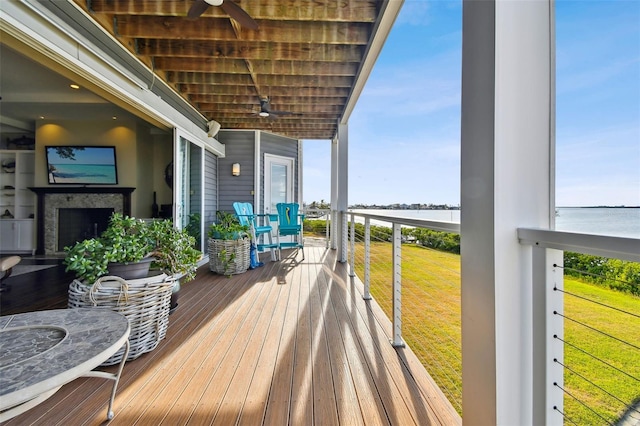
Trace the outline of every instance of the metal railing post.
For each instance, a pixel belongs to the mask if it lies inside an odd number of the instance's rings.
[[[325,238],[326,248],[329,249],[330,245],[330,223],[331,210],[326,210],[328,211],[324,211],[325,215],[325,223],[326,221],[325,228],[325,234],[326,234]]]
[[[395,347],[404,347],[405,344],[402,338],[402,326],[401,315],[402,311],[401,306],[401,247],[401,225],[397,223],[393,223],[393,234],[392,238],[393,242],[393,253],[392,257],[393,265],[393,336],[392,345]]]
[[[340,211],[341,219],[342,233],[342,237],[340,242],[341,246],[341,255],[339,260],[342,264],[347,261],[348,237],[348,219],[346,210],[341,212]]]
[[[337,243],[336,238],[338,227],[337,229],[338,223],[338,215],[337,210],[332,209],[330,213],[331,217],[331,221],[330,226],[331,226],[330,237],[330,245],[331,249],[337,249]]]
[[[563,370],[562,365],[555,361],[564,359],[564,347],[560,339],[564,339],[564,325],[563,318],[553,312],[564,313],[564,300],[562,291],[564,287],[564,278],[562,269],[557,266],[563,265],[563,251],[533,246],[532,251],[532,309],[533,337],[532,347],[533,371],[533,424],[562,425],[564,420],[562,414],[564,410],[563,403],[564,397],[562,389],[564,385]]]
[[[370,292],[370,218],[365,218],[364,251],[364,290],[363,299],[368,300],[372,299]]]
[[[350,233],[350,276],[353,277],[355,276],[355,215],[351,214]]]

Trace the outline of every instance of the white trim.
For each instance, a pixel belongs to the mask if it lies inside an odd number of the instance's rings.
[[[298,195],[297,197],[301,208],[304,208],[303,187],[303,172],[302,174],[303,166],[303,141],[298,139],[298,158],[297,169]]]
[[[286,202],[293,202],[294,192],[294,178],[293,174],[295,169],[296,162],[296,158],[265,153],[264,158],[264,203],[262,211],[267,212],[268,203],[267,200],[267,195],[271,195],[270,189],[271,171],[269,166],[272,162],[282,164],[288,169],[287,177]],[[276,213],[273,211],[268,211],[268,213]]]
[[[263,201],[261,197],[262,192],[261,187],[261,181],[263,181],[263,177],[261,174],[261,137],[262,133],[257,130],[254,133],[254,204],[254,212],[261,212],[263,211],[262,207]]]

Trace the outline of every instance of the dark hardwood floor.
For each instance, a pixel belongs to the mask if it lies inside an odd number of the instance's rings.
[[[11,289],[0,293],[0,315],[7,315],[32,311],[61,308],[67,308],[68,288],[74,277],[74,273],[66,273],[61,259],[44,258],[24,256],[19,265],[57,265],[53,267],[8,277],[3,283]]]

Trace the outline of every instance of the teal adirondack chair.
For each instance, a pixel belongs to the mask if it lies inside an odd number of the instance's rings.
[[[276,257],[275,249],[279,249],[279,245],[273,242],[273,228],[269,223],[269,215],[257,214],[254,213],[252,204],[247,202],[234,202],[233,206],[239,221],[241,225],[249,226],[252,233],[252,238],[254,241],[259,252],[268,249],[271,251],[271,256],[274,261],[279,259],[279,251]],[[263,218],[266,224],[260,225],[259,224],[258,218]],[[264,235],[267,236],[268,241],[265,241]]]
[[[280,249],[285,248],[296,248],[302,250],[302,260],[305,260],[304,250],[303,227],[304,214],[299,214],[299,204],[295,203],[279,203],[276,205],[278,213],[278,240]],[[279,238],[285,236],[283,237],[291,236],[293,241],[282,242]]]

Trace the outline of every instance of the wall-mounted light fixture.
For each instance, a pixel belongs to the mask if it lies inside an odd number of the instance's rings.
[[[240,174],[240,164],[238,163],[234,163],[232,166],[232,175],[235,176],[239,176]]]

